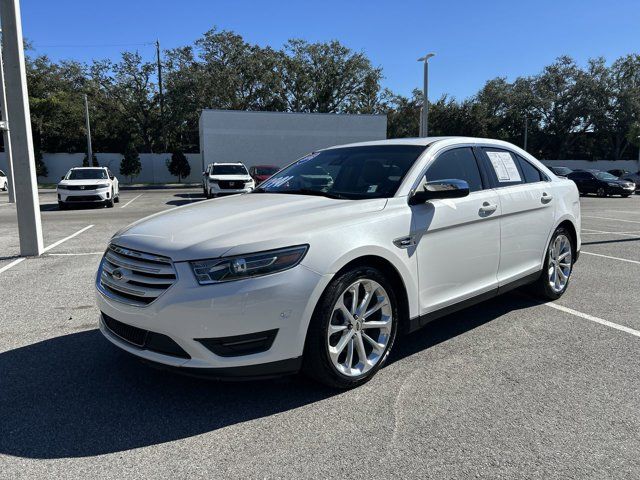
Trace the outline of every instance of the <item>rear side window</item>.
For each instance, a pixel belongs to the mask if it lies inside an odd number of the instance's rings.
[[[517,156],[508,151],[494,148],[482,148],[489,160],[488,165],[489,174],[493,177],[494,181],[498,187],[511,186],[525,183],[524,176],[521,170]]]
[[[470,191],[478,191],[483,189],[479,168],[473,150],[469,147],[448,150],[438,156],[428,169],[426,173],[426,177],[427,181],[431,181],[447,179],[457,179],[466,181],[469,185]]]
[[[516,156],[521,170],[524,176],[525,183],[533,183],[547,180],[546,179],[546,176],[530,163],[522,157]]]

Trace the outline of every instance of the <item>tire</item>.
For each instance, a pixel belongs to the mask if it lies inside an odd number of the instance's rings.
[[[317,304],[308,329],[302,368],[306,375],[319,382],[336,389],[348,389],[367,383],[386,362],[397,335],[399,319],[398,301],[393,287],[381,271],[375,268],[359,266],[339,275],[328,286]],[[341,299],[343,304],[351,304],[353,297],[350,288],[357,287],[359,308],[356,315],[348,315],[336,305]],[[362,305],[361,301],[365,299],[366,289],[375,292],[375,296],[371,296],[367,305]],[[377,349],[366,339],[365,335],[372,339],[379,345]],[[371,328],[370,322],[377,322],[383,328]],[[362,350],[369,363],[362,362],[360,354]],[[375,307],[379,308],[365,318],[364,311],[371,312]],[[329,327],[336,332],[329,336]],[[380,298],[387,298],[381,303]],[[350,313],[353,308],[346,308]]]
[[[629,198],[630,196],[630,194],[623,194],[622,197],[625,198]]]
[[[67,204],[64,202],[58,201],[58,206],[59,210],[67,210]]]
[[[3,185],[1,190],[3,191],[7,191],[8,189],[8,185],[5,181],[4,185]]]
[[[118,192],[118,195],[114,197],[114,203],[120,203],[120,197]]]
[[[555,300],[561,297],[566,291],[569,285],[575,256],[574,245],[574,238],[570,231],[564,227],[560,227],[553,234],[546,252],[542,271],[540,277],[531,285],[533,293],[542,298],[548,300]],[[560,255],[567,251],[562,247],[568,245],[569,255],[561,261],[558,267],[554,267],[552,257],[556,256],[554,250],[554,246],[558,245],[561,249]],[[562,285],[562,275],[558,276],[557,268],[561,269],[566,278],[564,285]],[[552,286],[552,282],[556,277],[560,280]],[[566,258],[571,259],[566,263]],[[553,267],[555,272],[550,272]]]
[[[111,192],[110,198],[107,200],[105,202],[107,208],[113,208],[114,206],[114,202],[113,189]]]
[[[606,192],[605,188],[601,187],[597,189],[597,196],[602,198],[607,196],[607,192]]]

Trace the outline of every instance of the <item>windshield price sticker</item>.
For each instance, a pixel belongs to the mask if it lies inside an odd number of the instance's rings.
[[[496,152],[486,151],[497,177],[500,182],[517,182],[521,181],[521,178],[512,156],[509,152]]]

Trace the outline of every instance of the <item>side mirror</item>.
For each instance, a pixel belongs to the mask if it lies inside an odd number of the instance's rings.
[[[64,180],[65,178],[64,174],[61,178],[61,180]]]
[[[110,178],[109,176],[110,180],[114,180],[115,178],[115,176],[110,176]]]
[[[420,185],[409,199],[409,204],[412,205],[422,204],[429,200],[439,199],[458,198],[468,196],[470,192],[468,183],[466,181],[457,179],[444,179],[428,182],[425,177]]]

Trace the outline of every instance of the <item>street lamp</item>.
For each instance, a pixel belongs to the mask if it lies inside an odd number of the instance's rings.
[[[428,137],[428,61],[431,57],[435,56],[435,53],[428,53],[428,54],[418,59],[419,62],[424,62],[424,78],[423,101],[423,107],[421,116],[420,129],[420,137]]]

